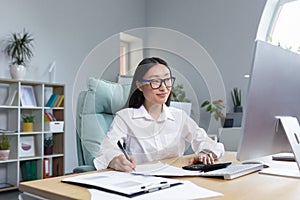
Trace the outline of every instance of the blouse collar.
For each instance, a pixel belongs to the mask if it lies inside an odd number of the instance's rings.
[[[143,104],[140,108],[136,109],[133,109],[133,118],[145,118],[149,120],[153,120],[152,116],[150,115],[144,106]],[[163,104],[163,110],[160,115],[157,121],[163,121],[168,119],[172,120],[176,120],[175,119],[174,117],[170,111],[170,109],[167,105]]]

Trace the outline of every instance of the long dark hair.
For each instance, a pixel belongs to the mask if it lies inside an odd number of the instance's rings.
[[[167,62],[160,58],[156,57],[152,57],[150,58],[144,58],[138,65],[135,71],[131,85],[131,87],[128,99],[126,104],[125,107],[134,108],[138,108],[142,105],[143,105],[145,99],[142,91],[141,91],[137,88],[136,81],[140,81],[142,79],[149,69],[155,65],[160,64],[164,65],[169,69],[170,73],[171,77],[172,76],[171,71],[167,63]],[[170,94],[165,104],[168,106],[170,105],[171,98],[171,94]]]

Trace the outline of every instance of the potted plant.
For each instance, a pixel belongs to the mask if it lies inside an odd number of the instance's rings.
[[[233,125],[233,120],[234,119],[225,117],[222,111],[225,107],[224,103],[223,105],[223,100],[219,99],[220,100],[215,100],[211,102],[207,100],[206,100],[202,103],[200,107],[202,108],[206,108],[206,111],[213,115],[216,121],[217,119],[217,122],[220,118],[222,127],[232,127]]]
[[[0,142],[0,160],[7,160],[9,155],[10,150],[9,147],[10,149],[10,144],[6,135],[4,134],[3,134],[1,139]]]
[[[171,92],[172,100],[170,104],[170,106],[184,110],[189,116],[191,113],[191,109],[192,105],[189,100],[189,99],[186,98],[186,95],[184,89],[183,84],[179,84],[172,88]]]
[[[10,72],[13,79],[23,79],[26,73],[26,64],[30,61],[33,56],[33,39],[31,34],[29,34],[24,28],[23,32],[17,33],[11,33],[10,37],[7,40],[6,45],[4,51],[7,56],[11,59]]]
[[[223,104],[223,100],[219,99],[220,100],[215,100],[211,102],[207,100],[206,100],[202,103],[200,107],[202,108],[206,107],[206,111],[214,115],[215,120],[217,120],[217,122],[220,118],[222,120],[220,121],[225,120],[225,117],[222,112],[222,109],[226,107]]]
[[[23,125],[23,132],[32,132],[33,130],[33,125],[35,118],[36,117],[30,114],[26,115],[24,114],[22,115]]]
[[[53,137],[50,137],[46,138],[45,136],[44,143],[44,155],[49,155],[53,154],[53,151],[54,141]]]
[[[241,90],[237,88],[234,88],[232,92],[231,90],[231,94],[233,102],[234,107],[233,110],[235,112],[242,112],[243,109],[241,105]]]

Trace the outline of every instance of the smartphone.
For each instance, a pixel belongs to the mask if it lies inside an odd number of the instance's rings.
[[[185,166],[181,167],[186,170],[201,171],[202,171],[206,172],[215,170],[225,168],[233,163],[230,162],[226,162],[224,163],[210,164],[206,164],[206,165],[201,163],[192,165]]]

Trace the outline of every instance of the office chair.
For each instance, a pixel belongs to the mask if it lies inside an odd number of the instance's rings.
[[[123,108],[127,100],[130,88],[130,84],[122,84],[94,78],[89,78],[87,85],[88,87],[88,91],[81,91],[78,98],[76,116],[76,140],[77,144],[78,166],[72,171],[75,173],[79,173],[89,171],[96,170],[93,163],[93,160],[99,150],[101,142],[104,138],[110,127],[115,113]]]

